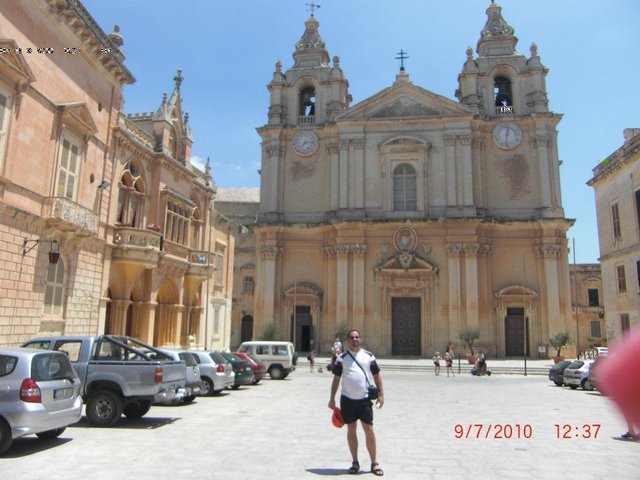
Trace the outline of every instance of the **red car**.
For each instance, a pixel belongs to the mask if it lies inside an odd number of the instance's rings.
[[[266,365],[258,358],[252,354],[243,352],[231,352],[235,355],[239,357],[243,360],[248,361],[252,365],[254,376],[252,383],[255,385],[260,381],[266,372]]]

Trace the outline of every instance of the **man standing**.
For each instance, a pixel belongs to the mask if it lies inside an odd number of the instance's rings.
[[[373,427],[373,416],[372,403],[368,396],[369,374],[373,377],[375,384],[379,388],[378,407],[382,407],[384,403],[384,394],[382,380],[379,374],[380,370],[372,353],[360,348],[360,334],[358,330],[350,330],[347,335],[347,348],[346,352],[337,357],[333,372],[334,376],[331,388],[330,400],[328,406],[332,410],[335,406],[335,396],[342,378],[342,388],[340,400],[340,407],[344,422],[348,428],[347,437],[349,449],[352,456],[352,465],[348,470],[348,474],[357,474],[360,469],[358,458],[357,420],[360,420],[366,439],[366,446],[371,459],[371,472],[379,477],[385,474],[379,466],[376,455],[376,439]]]

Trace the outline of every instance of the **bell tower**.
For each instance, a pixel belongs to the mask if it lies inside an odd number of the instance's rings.
[[[535,43],[531,45],[529,59],[515,50],[518,39],[514,36],[514,30],[502,17],[502,8],[493,1],[487,10],[487,21],[481,32],[476,51],[479,56],[474,59],[471,47],[466,50],[467,59],[458,78],[459,86],[456,95],[460,102],[478,110],[483,115],[489,117],[520,117],[534,113],[549,113],[545,79],[547,70],[540,61]]]
[[[351,99],[348,93],[348,83],[340,67],[339,57],[333,56],[333,65],[330,65],[329,56],[323,40],[318,31],[319,23],[312,14],[305,23],[305,31],[297,43],[293,54],[294,64],[286,73],[282,73],[282,62],[276,61],[274,76],[268,87],[270,94],[269,118],[268,125],[305,126],[321,125],[332,121],[336,115],[347,108]]]

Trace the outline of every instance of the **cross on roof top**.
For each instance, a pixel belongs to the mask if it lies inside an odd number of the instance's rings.
[[[312,2],[313,3],[306,3],[311,14],[311,17],[314,17],[314,9],[322,7],[318,4],[316,4]]]
[[[396,57],[395,58],[395,59],[399,59],[401,62],[401,66],[400,71],[404,71],[405,70],[404,65],[404,60],[410,58],[407,56],[407,52],[404,52],[401,48],[401,51],[396,54],[400,56]]]

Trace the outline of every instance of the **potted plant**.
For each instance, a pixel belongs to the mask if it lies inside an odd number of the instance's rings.
[[[566,346],[570,339],[569,332],[561,332],[550,338],[549,342],[552,347],[556,349],[556,356],[553,357],[554,363],[557,363],[564,360],[564,356],[561,356],[561,351],[562,347]]]
[[[469,348],[470,352],[467,357],[469,364],[475,364],[476,358],[473,349],[473,345],[474,341],[478,339],[480,335],[479,330],[473,329],[465,329],[460,333],[459,338],[465,342]]]

